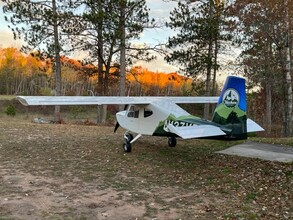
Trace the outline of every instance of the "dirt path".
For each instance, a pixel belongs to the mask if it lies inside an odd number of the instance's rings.
[[[95,183],[86,183],[75,178],[72,182],[68,182],[61,179],[36,176],[16,170],[8,169],[1,166],[0,171],[1,198],[0,205],[0,213],[2,218],[8,217],[10,219],[70,219],[111,219],[115,220],[128,219],[180,219],[180,209],[176,208],[170,208],[168,204],[173,204],[177,201],[192,199],[202,195],[194,192],[186,194],[179,194],[183,192],[177,188],[157,188],[150,191],[142,189],[137,193],[133,191],[118,191],[112,188],[102,189],[98,189]],[[194,218],[203,213],[208,212],[208,203],[204,202],[195,206],[190,206],[187,208],[194,211]],[[158,214],[155,210],[153,217],[147,216],[151,213],[147,213],[147,209],[160,210]],[[165,201],[156,202],[158,197]]]
[[[132,219],[141,218],[144,214],[146,210],[144,204],[137,204],[128,202],[131,198],[131,194],[127,192],[120,192],[110,189],[99,190],[93,184],[85,183],[77,179],[69,183],[62,180],[62,179],[38,177],[27,173],[20,172],[16,170],[11,172],[11,169],[6,169],[1,167],[1,187],[4,192],[1,193],[0,212],[2,216],[7,216],[12,219],[34,219],[57,218],[100,219]]]

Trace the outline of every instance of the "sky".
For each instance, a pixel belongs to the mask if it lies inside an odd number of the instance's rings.
[[[163,22],[168,20],[170,12],[177,6],[177,2],[165,2],[161,0],[146,0],[147,4],[150,9],[149,14],[151,18],[155,18],[155,20]],[[151,29],[145,30],[140,39],[140,42],[146,43],[154,46],[154,45],[166,42],[168,38],[173,35],[173,31],[169,29],[165,28],[159,28],[155,29]],[[149,69],[149,70],[163,72],[174,72],[179,70],[179,67],[168,64],[161,55],[155,54],[157,57],[157,59],[153,61],[148,63],[143,61],[138,61],[135,65],[140,65]]]
[[[2,7],[4,3],[2,2],[0,2],[0,48],[3,47],[19,46],[21,46],[21,44],[13,40],[13,35],[9,28],[8,29],[7,24],[4,19],[4,14],[2,8]]]
[[[147,5],[150,9],[149,13],[151,18],[155,18],[156,21],[168,21],[170,12],[177,6],[177,2],[158,0],[146,0]],[[133,42],[136,44],[140,44],[144,43],[149,44],[153,46],[157,44],[166,42],[169,37],[174,35],[174,32],[172,30],[165,28],[158,28],[156,29],[148,29],[143,32],[140,39]],[[0,48],[7,47],[16,47],[20,48],[23,42],[24,41],[19,40],[15,41],[13,38],[13,35],[11,31],[7,26],[7,22],[5,22],[2,7],[4,3],[0,1]],[[148,63],[143,61],[138,61],[133,65],[139,65],[152,71],[164,72],[168,73],[172,72],[176,72],[179,70],[179,66],[169,64],[165,61],[163,57],[156,53],[157,59]],[[233,62],[240,52],[240,49],[235,47],[231,46],[225,55],[220,55],[218,60],[221,60],[225,63]],[[233,73],[233,69],[224,69],[219,75],[223,75],[223,80],[226,74]],[[81,56],[77,53],[71,57],[78,59]],[[230,66],[229,64],[225,64],[226,68]]]
[[[170,11],[178,4],[175,2],[165,2],[161,0],[146,0],[147,4],[150,9],[149,13],[151,18],[155,18],[157,20],[162,20],[166,21],[168,19]],[[141,34],[141,38],[139,40],[135,40],[134,43],[138,44],[143,43],[154,45],[158,43],[163,43],[167,41],[168,37],[172,35],[172,31],[165,28],[159,28],[154,30],[146,30]],[[20,48],[23,42],[24,41],[18,40],[14,40],[13,37],[12,31],[7,27],[8,23],[4,20],[4,14],[2,10],[3,2],[0,2],[0,48],[9,47],[16,47]],[[151,62],[147,63],[142,61],[138,61],[135,65],[141,65],[146,68],[152,71],[167,72],[173,72],[178,70],[178,67],[167,64],[163,57],[157,54],[156,53],[157,59]]]

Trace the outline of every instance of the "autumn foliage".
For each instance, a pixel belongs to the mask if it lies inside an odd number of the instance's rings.
[[[54,95],[55,82],[53,62],[49,59],[36,53],[26,54],[21,53],[17,48],[0,48],[0,94],[11,95]],[[185,77],[175,73],[153,72],[140,66],[129,68],[126,75],[126,86],[128,95],[183,95],[190,94],[194,86],[191,78]],[[62,91],[63,95],[96,95],[98,83],[98,73],[97,66],[64,56],[61,57],[62,67]],[[108,77],[109,95],[118,95],[119,91],[118,87],[119,81],[119,65],[115,64],[111,69]]]
[[[152,72],[147,69],[140,66],[132,68],[127,74],[126,78],[129,84],[129,88],[133,87],[136,91],[135,93],[139,95],[181,95],[184,89],[190,89],[192,86],[192,79],[179,75],[176,73],[171,73],[167,74],[163,72]]]
[[[25,55],[21,53],[18,49],[14,48],[5,48],[0,50],[0,94],[38,94],[42,88],[49,87],[52,70],[50,65],[46,61],[38,59],[35,54]]]

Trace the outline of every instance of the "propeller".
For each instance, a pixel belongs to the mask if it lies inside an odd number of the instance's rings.
[[[114,134],[120,126],[120,125],[117,120],[114,130]]]
[[[117,120],[114,130],[114,134],[120,126],[120,125]],[[125,105],[124,108],[124,112],[128,107],[128,105]]]

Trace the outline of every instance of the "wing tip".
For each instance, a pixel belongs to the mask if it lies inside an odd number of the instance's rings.
[[[25,98],[26,97],[20,96],[15,97],[17,98],[17,99],[22,105],[27,106],[29,105]]]

